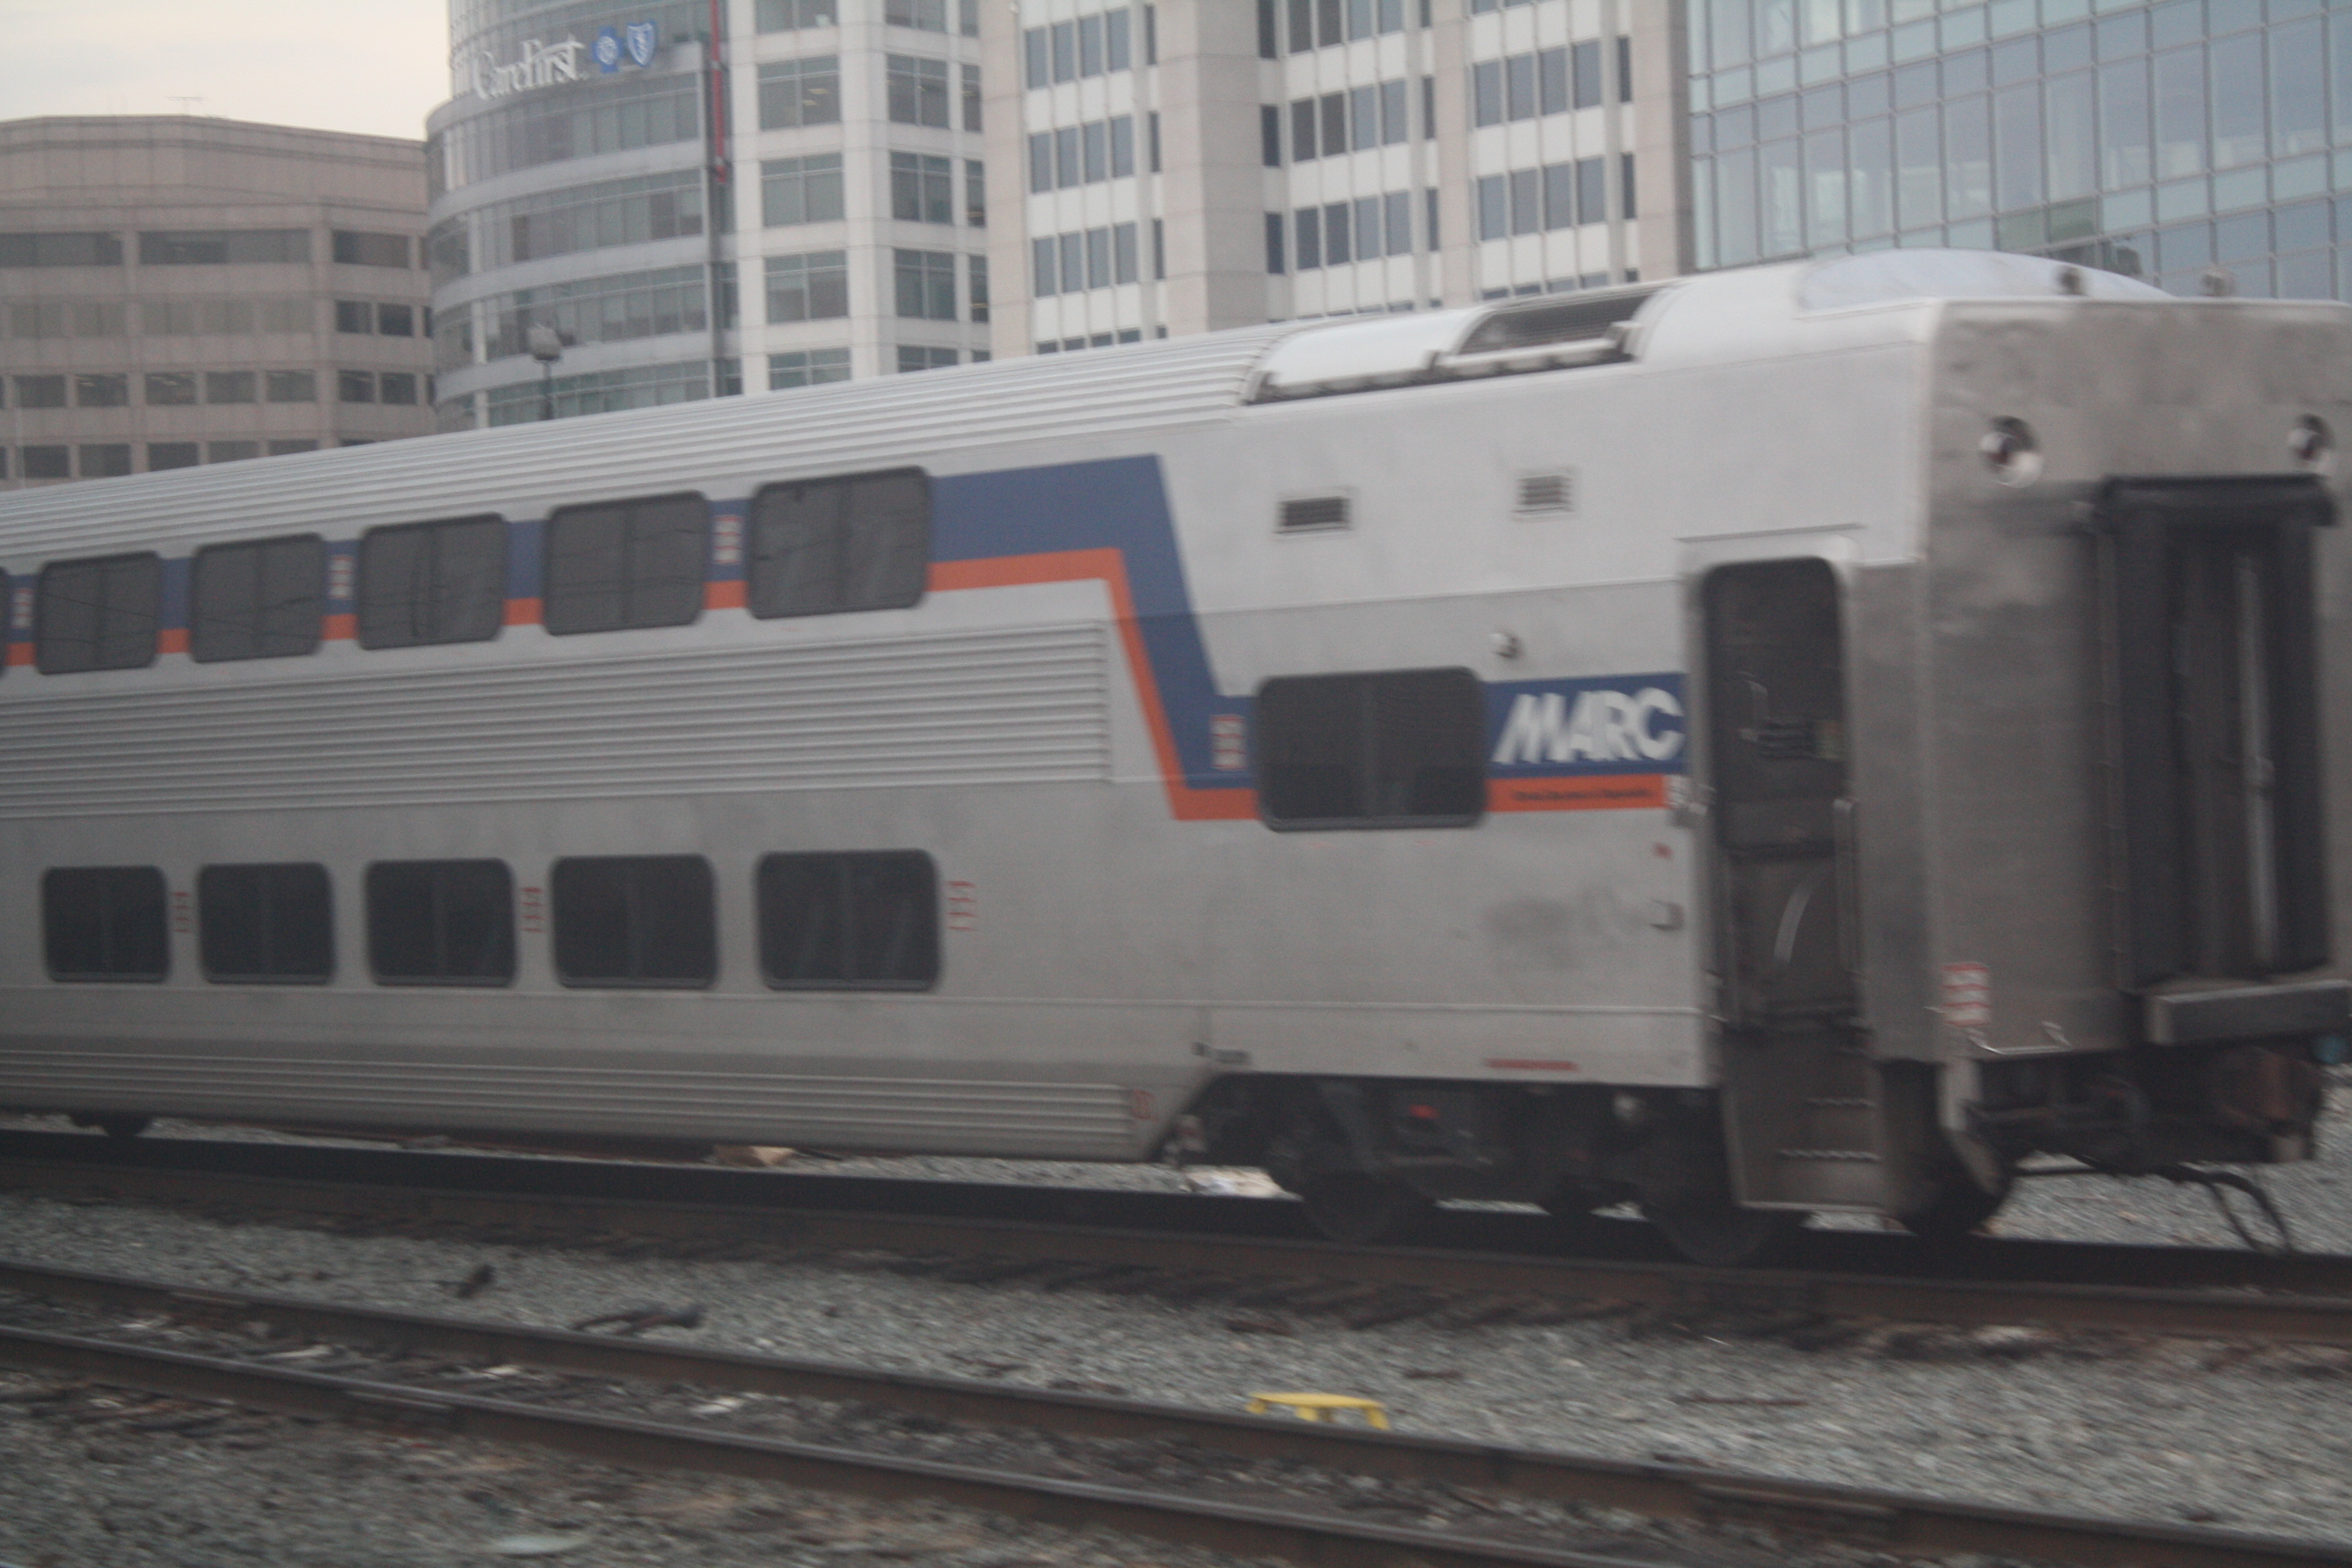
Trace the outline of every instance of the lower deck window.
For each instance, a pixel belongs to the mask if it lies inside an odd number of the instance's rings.
[[[215,983],[318,983],[332,978],[334,963],[331,885],[325,867],[317,864],[293,863],[211,866],[202,868],[196,885],[202,965],[206,980]]]
[[[1255,703],[1257,779],[1262,816],[1278,829],[1469,826],[1485,811],[1485,701],[1478,680],[1467,668],[1437,668],[1276,679],[1262,686]]]
[[[66,982],[129,981],[156,982],[166,978],[169,966],[165,879],[158,868],[144,867],[59,868],[47,871],[42,881],[43,921],[47,967],[52,979]]]
[[[938,878],[932,858],[918,850],[850,853],[769,855],[759,863],[757,883],[761,952],[764,975],[771,987],[819,989],[920,989],[936,984],[940,971]]]
[[[379,984],[496,986],[512,983],[517,970],[512,876],[503,861],[490,860],[377,862],[367,868],[365,887],[371,967]]]
[[[556,861],[551,878],[555,964],[559,977],[566,984],[597,986],[699,987],[716,979],[717,963],[713,879],[709,862],[698,856],[576,858]]]

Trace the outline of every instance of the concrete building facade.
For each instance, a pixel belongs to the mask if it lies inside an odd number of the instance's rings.
[[[428,121],[440,426],[497,425],[950,364],[988,353],[990,311],[976,0],[452,0],[453,97]],[[551,329],[562,354],[551,363],[531,357],[531,328]]]
[[[431,427],[422,144],[415,142],[181,116],[47,118],[0,123],[0,484],[10,489],[421,435]]]
[[[1055,352],[1288,318],[1425,309],[1509,295],[1575,289],[1673,274],[1682,266],[1679,6],[1651,0],[1265,0],[1157,5],[1087,0],[1016,0],[991,10],[982,79],[989,84],[990,177],[1001,219],[992,227],[997,353]]]

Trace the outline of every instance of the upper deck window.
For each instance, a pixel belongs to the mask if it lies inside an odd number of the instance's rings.
[[[1266,681],[1256,698],[1258,781],[1262,813],[1267,824],[1283,829],[1468,826],[1485,812],[1485,702],[1478,682],[1467,668],[1436,668],[1286,678]]]
[[[45,674],[146,667],[155,659],[161,609],[162,563],[152,552],[49,564],[41,573],[37,598],[37,667]]]
[[[775,617],[911,605],[924,595],[930,549],[930,491],[928,475],[917,468],[767,486],[753,497],[749,521],[749,608],[754,616]]]
[[[698,493],[566,508],[551,516],[546,530],[543,621],[548,631],[556,635],[688,624],[697,619],[702,608],[710,527],[707,503]]]
[[[315,652],[320,643],[324,604],[325,547],[316,535],[308,535],[205,547],[194,557],[191,592],[190,654],[198,662],[297,656]]]
[[[373,649],[489,639],[496,637],[504,618],[507,544],[504,520],[491,515],[377,528],[362,536],[358,566],[357,639],[362,647]]]

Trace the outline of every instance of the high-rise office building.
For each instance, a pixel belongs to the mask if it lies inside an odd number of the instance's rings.
[[[949,364],[986,354],[990,336],[977,0],[451,0],[454,94],[429,120],[433,264],[442,427],[496,425]]]
[[[425,280],[420,256],[425,172],[419,142],[187,116],[51,117],[0,123],[0,487],[12,488],[261,457],[423,434],[430,428]]]
[[[2352,13],[2337,0],[1693,0],[1688,8],[1693,261],[1701,268],[1896,245],[1988,247],[2054,255],[2148,278],[2171,291],[2321,298],[2352,294],[2334,247],[2339,230],[2352,243],[2352,209],[2332,193],[2352,190]]]
[[[1666,167],[1682,132],[1672,7],[1659,0],[1270,0],[1156,5],[1091,0],[1017,0],[991,11],[983,77],[989,85],[990,163],[999,219],[992,228],[999,353],[1058,351],[1297,317],[1423,309],[1506,295],[1594,287],[1676,270],[1675,180]]]

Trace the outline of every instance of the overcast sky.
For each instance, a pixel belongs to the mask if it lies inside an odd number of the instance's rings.
[[[425,113],[448,96],[447,0],[0,0],[0,118],[92,114],[194,113],[254,121],[422,139]]]

